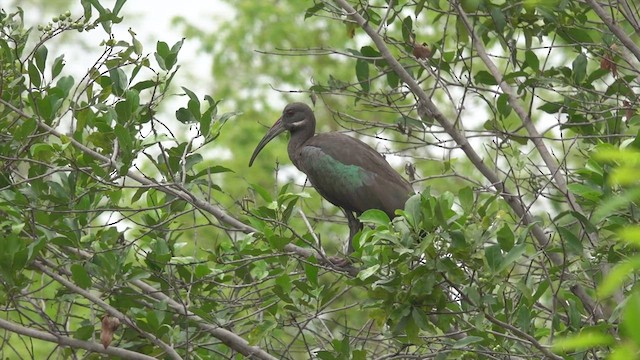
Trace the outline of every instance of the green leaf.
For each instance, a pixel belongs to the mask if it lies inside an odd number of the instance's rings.
[[[267,240],[272,248],[275,249],[279,250],[283,250],[286,245],[290,243],[290,239],[289,238],[277,235],[272,235],[267,237]]]
[[[183,107],[179,108],[176,112],[176,119],[181,122],[186,124],[189,123],[197,122],[192,113],[192,112],[187,109]]]
[[[114,133],[116,136],[119,142],[119,144],[123,150],[128,151],[133,148],[133,139],[130,132],[123,126],[121,124],[117,124],[114,128]]]
[[[185,170],[187,171],[191,171],[195,165],[200,163],[204,160],[202,155],[198,153],[195,153],[188,156],[187,157],[185,163]]]
[[[200,102],[198,101],[190,100],[189,99],[187,108],[193,117],[194,118],[198,121],[200,120],[202,116],[200,110]]]
[[[314,264],[305,263],[304,265],[306,277],[308,282],[314,287],[318,287],[318,267],[313,265]],[[310,262],[314,262],[315,264],[315,257],[312,257],[307,260]]]
[[[478,84],[495,85],[499,84],[495,78],[492,74],[487,71],[483,70],[480,70],[474,77],[474,81]]]
[[[136,90],[139,92],[141,92],[141,91],[155,86],[158,83],[155,81],[149,80],[145,80],[137,83],[130,87],[131,89]]]
[[[500,248],[500,246],[496,244],[497,245],[492,245],[486,248],[485,249],[485,259],[489,269],[495,272],[498,270],[502,261],[502,254]]]
[[[621,240],[640,248],[640,226],[635,225],[633,226],[627,226],[618,231],[618,235]]]
[[[581,333],[576,335],[572,335],[557,339],[553,345],[553,351],[557,353],[562,353],[585,350],[596,347],[609,345],[614,343],[614,340],[612,336],[606,333],[599,331],[584,331]]]
[[[362,59],[357,59],[356,64],[356,75],[359,82],[364,92],[368,93],[370,89],[369,70],[369,63]]]
[[[28,69],[29,78],[32,84],[36,87],[40,87],[42,82],[42,80],[39,72],[37,68],[33,62],[29,62]]]
[[[419,0],[416,5],[414,10],[414,14],[417,18],[424,8],[426,0]]]
[[[187,177],[187,181],[191,181],[202,177],[207,176],[214,174],[228,172],[234,172],[234,171],[230,169],[223,166],[218,165],[214,165],[203,169],[199,171],[195,175]]]
[[[501,249],[506,252],[512,249],[514,245],[515,239],[513,232],[507,224],[505,224],[497,231],[497,239]]]
[[[40,143],[36,143],[31,146],[31,147],[30,151],[32,156],[36,159],[41,160],[45,160],[53,158],[54,153],[53,149],[50,144]]]
[[[496,6],[490,6],[490,7],[489,11],[497,30],[499,33],[503,33],[507,23],[504,13],[501,8],[500,8]]]
[[[547,102],[539,107],[537,109],[550,114],[556,114],[563,108],[563,104],[550,102]]]
[[[120,11],[123,6],[126,2],[128,0],[116,0],[116,4],[114,6],[112,11],[113,15],[117,15]]]
[[[417,227],[422,220],[422,194],[417,194],[410,197],[405,204],[404,214],[407,220],[412,226]],[[424,195],[425,191],[428,195],[428,189],[422,192]]]
[[[127,87],[127,76],[121,68],[109,69],[109,76],[112,82],[112,86],[113,94],[120,96],[124,94],[124,92]]]
[[[250,186],[254,191],[258,193],[263,200],[267,203],[269,203],[273,202],[273,199],[270,194],[266,189],[261,186],[257,184],[250,184]]]
[[[61,72],[65,65],[64,58],[64,54],[55,59],[52,67],[51,72],[52,79],[55,79]]]
[[[573,193],[586,199],[591,200],[596,202],[600,201],[600,200],[603,195],[603,193],[598,189],[578,183],[567,184],[568,189]]]
[[[365,350],[360,350],[356,349],[351,352],[351,359],[354,360],[366,360],[367,358],[367,351]]]
[[[184,38],[183,40],[177,41],[171,48],[171,53],[177,55],[181,48],[184,42]]]
[[[497,108],[499,113],[504,117],[506,117],[511,113],[512,109],[511,105],[509,103],[509,98],[508,94],[503,93],[498,97],[497,102]]]
[[[83,325],[77,328],[74,332],[74,337],[75,339],[84,340],[89,340],[95,333],[95,329],[94,325],[89,323],[90,324]],[[83,320],[83,323],[89,321],[87,320]]]
[[[472,189],[468,186],[466,186],[459,190],[458,195],[458,199],[459,197],[460,204],[465,213],[466,214],[467,214],[473,209],[474,203],[474,194]]]
[[[199,100],[196,94],[192,91],[185,87],[181,87],[185,93],[190,99],[191,100],[195,101],[198,105],[199,107],[200,103]]]
[[[626,261],[616,264],[602,281],[600,285],[597,289],[597,294],[598,298],[603,299],[609,297],[623,285],[625,281],[630,280],[629,276],[631,273],[640,269],[640,257],[636,256]]]
[[[480,342],[484,340],[483,338],[476,336],[466,336],[459,340],[458,340],[454,343],[452,347],[455,349],[459,349],[467,347],[468,345]]]
[[[164,58],[165,57],[170,53],[170,50],[167,43],[162,41],[158,41],[157,43],[156,50],[157,54],[162,57]]]
[[[539,72],[540,67],[539,60],[536,54],[531,50],[527,50],[525,53],[525,60],[523,66],[524,67],[528,67],[535,71],[536,73]]]
[[[165,61],[165,57],[169,54],[170,49],[169,51],[168,45],[164,42],[158,41],[157,44],[156,49],[156,53],[155,51],[154,56],[159,65],[161,69],[166,71],[169,70]]]
[[[13,134],[15,140],[24,140],[35,131],[37,127],[37,121],[33,118],[26,118],[21,125],[15,128],[15,132]],[[42,144],[35,144],[38,145],[44,145]],[[33,145],[32,148],[33,150]]]
[[[633,90],[630,88],[626,79],[621,79],[619,78],[614,81],[607,89],[605,92],[605,95],[610,96],[614,95],[618,95],[625,96],[631,98],[635,98],[636,96]]]
[[[379,226],[389,226],[390,220],[386,213],[378,209],[369,209],[359,216],[360,220],[365,223],[371,223],[375,224]]]
[[[35,56],[36,64],[41,73],[44,74],[48,52],[48,49],[43,44],[36,49]]]
[[[501,260],[500,267],[499,265],[498,272],[503,271],[509,267],[522,256],[526,250],[526,244],[522,243],[512,248]]]
[[[74,78],[71,76],[64,76],[58,80],[56,84],[56,88],[61,89],[63,94],[63,98],[65,98],[69,95],[72,88],[73,88],[74,82]]]
[[[584,226],[585,230],[589,232],[597,232],[597,230],[590,220],[586,218],[583,214],[580,213],[575,211],[571,211],[570,213],[577,219],[578,219],[580,223]]]
[[[212,116],[212,109],[210,108],[204,112],[199,120],[199,125],[200,125],[199,129],[200,135],[205,136],[203,137],[208,138],[210,134],[211,130],[211,124],[213,120]]]
[[[402,23],[402,33],[403,39],[406,44],[411,44],[414,42],[413,35],[413,27],[412,29],[413,24],[412,19],[410,16],[406,16]]]
[[[581,84],[585,77],[586,73],[587,64],[587,60],[586,56],[581,52],[574,60],[572,64],[573,72],[573,77],[576,84]]]
[[[305,20],[310,17],[313,16],[319,11],[323,9],[325,5],[324,2],[319,2],[314,5],[306,10],[304,18]]]
[[[54,118],[62,103],[62,99],[52,94],[53,95],[47,95],[43,98],[36,101],[38,106],[37,107],[38,112],[40,116],[44,119],[49,121]]]
[[[91,277],[89,275],[83,265],[76,263],[71,265],[70,269],[72,276],[72,280],[79,286],[84,289],[91,287],[92,283]]]
[[[456,17],[455,20],[455,25],[457,40],[464,44],[468,43],[470,38],[470,34],[464,22],[460,17]]]
[[[358,279],[363,280],[363,281],[376,274],[380,268],[380,264],[374,264],[374,265],[370,267],[360,271],[357,276]]]
[[[366,45],[368,46],[363,46],[360,50],[360,52],[363,56],[373,58],[377,58],[381,57],[381,53],[371,46]]]
[[[621,318],[621,326],[624,334],[634,342],[636,346],[640,346],[640,292],[636,289],[627,300]]]
[[[573,232],[564,227],[558,227],[558,232],[562,238],[566,247],[566,249],[569,253],[573,255],[580,256],[583,254],[583,244]]]
[[[158,40],[154,55],[158,63],[162,69],[167,71],[171,69],[175,64],[177,60],[177,55],[182,45],[183,41],[179,41],[174,44],[170,49],[167,43]]]
[[[593,44],[594,42],[590,35],[588,31],[587,31],[582,27],[574,27],[564,26],[558,28],[558,34],[569,43],[584,44]]]
[[[282,276],[277,277],[275,281],[277,286],[278,286],[286,293],[290,293],[292,289],[292,287],[291,278],[286,274],[280,275]]]
[[[398,87],[400,79],[398,75],[393,71],[389,71],[386,76],[387,82],[390,88],[394,89]]]
[[[411,309],[411,313],[414,323],[422,330],[428,330],[432,328],[429,326],[429,322],[425,314],[421,309],[415,307]]]

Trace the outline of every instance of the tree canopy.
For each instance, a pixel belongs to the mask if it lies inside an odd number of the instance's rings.
[[[0,8],[0,357],[5,358],[65,358],[182,359],[256,358],[261,359],[629,359],[640,354],[640,294],[634,284],[640,265],[639,185],[640,157],[640,9],[634,1],[557,0],[512,2],[496,0],[280,1],[227,1],[235,16],[221,21],[214,32],[198,27],[187,18],[175,18],[174,27],[213,59],[210,93],[199,93],[175,79],[180,68],[183,41],[168,43],[159,35],[154,49],[143,46],[123,11],[127,1],[81,0],[78,13],[62,2],[55,18],[31,28],[23,21],[32,6]],[[318,195],[287,158],[285,140],[271,142],[251,169],[247,165],[251,152],[286,103],[300,100],[313,106],[321,131],[341,131],[369,143],[412,183],[416,192],[393,220],[379,210],[368,210],[359,218],[367,225],[355,238],[353,254],[341,253],[349,230],[341,212]],[[88,69],[81,77],[69,71],[69,63],[81,61],[58,50],[56,39],[79,43],[90,32],[106,35]],[[349,259],[349,265],[333,262],[335,254]],[[127,36],[116,35],[115,29],[130,29]]]

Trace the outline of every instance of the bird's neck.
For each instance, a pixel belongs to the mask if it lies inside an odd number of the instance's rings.
[[[288,153],[290,158],[296,167],[300,170],[299,161],[299,149],[304,146],[307,141],[314,136],[315,126],[307,126],[291,131],[291,137],[288,144]]]

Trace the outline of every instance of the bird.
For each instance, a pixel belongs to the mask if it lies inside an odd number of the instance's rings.
[[[305,103],[296,102],[286,105],[281,116],[258,143],[249,161],[250,168],[262,149],[273,139],[285,131],[290,131],[290,139],[288,145],[288,156],[297,169],[304,173],[317,192],[330,203],[342,209],[348,221],[349,230],[348,253],[353,253],[353,238],[362,228],[362,224],[357,218],[368,209],[377,209],[386,213],[390,219],[394,218],[396,209],[403,209],[406,202],[414,192],[411,184],[392,168],[382,155],[361,140],[338,132],[331,132],[315,134],[316,120],[313,110]]]

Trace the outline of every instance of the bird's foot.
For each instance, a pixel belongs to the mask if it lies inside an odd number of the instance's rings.
[[[346,257],[338,255],[333,255],[335,256],[330,256],[326,257],[326,259],[329,265],[340,268],[345,268],[349,267],[353,264],[352,263],[348,257]]]

